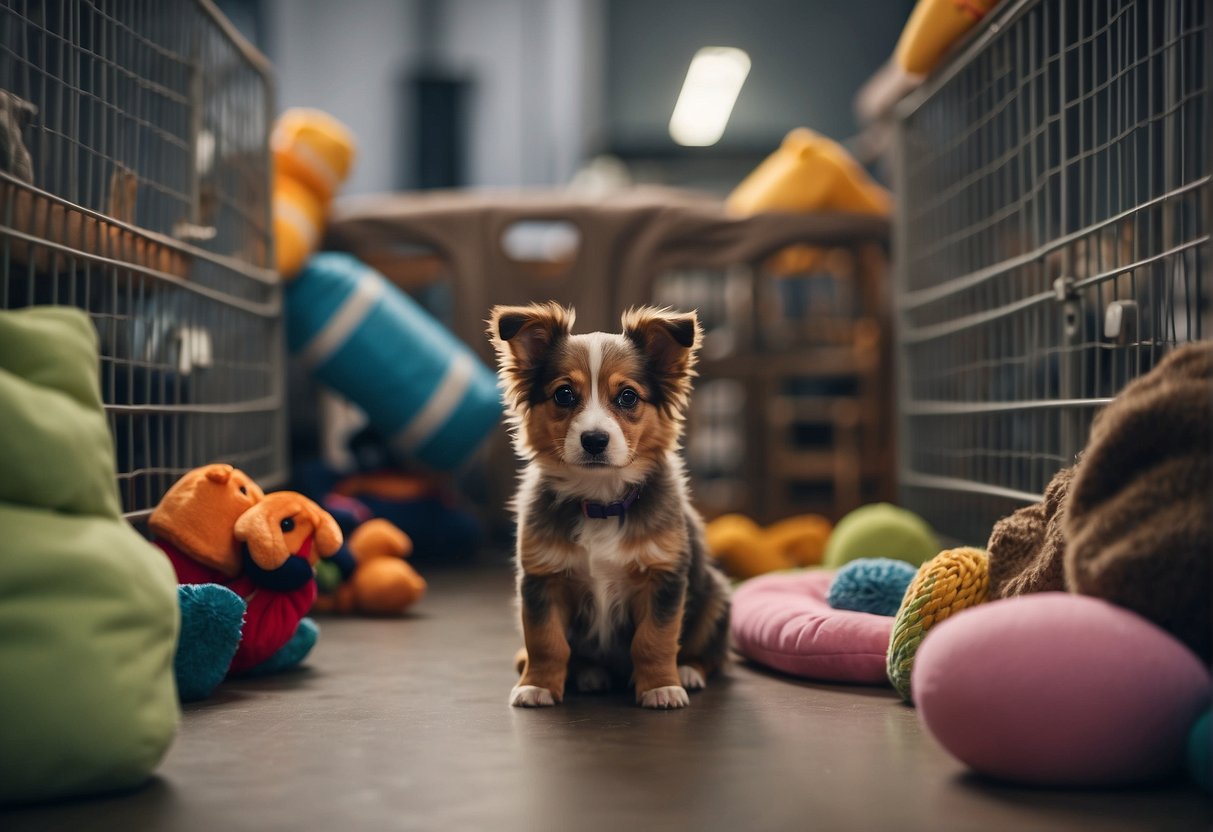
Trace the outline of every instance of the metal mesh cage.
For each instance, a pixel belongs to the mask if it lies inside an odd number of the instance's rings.
[[[898,113],[897,303],[902,499],[952,537],[983,544],[995,519],[1039,497],[1054,472],[1072,463],[1086,442],[1091,419],[1128,381],[1148,371],[1172,345],[1213,335],[1209,295],[1211,191],[1210,119],[1213,90],[1210,7],[1204,0],[1135,0],[1111,5],[1092,0],[1023,0],[1006,3],[956,59],[905,103]]]
[[[687,463],[699,507],[708,515],[741,511],[765,523],[799,513],[820,513],[836,519],[862,504],[890,498],[892,473],[889,434],[892,405],[888,390],[887,304],[877,289],[887,273],[887,246],[866,241],[830,249],[818,264],[805,269],[767,268],[779,255],[765,263],[738,264],[726,270],[688,269],[665,272],[654,281],[650,303],[697,311],[705,333],[685,441]]]
[[[66,303],[87,310],[99,334],[101,386],[117,451],[117,472],[125,510],[132,519],[147,513],[177,476],[197,465],[220,459],[237,465],[268,486],[286,478],[280,287],[269,265],[271,256],[268,139],[273,95],[266,63],[206,0],[79,2],[8,1],[0,4],[0,308]]]

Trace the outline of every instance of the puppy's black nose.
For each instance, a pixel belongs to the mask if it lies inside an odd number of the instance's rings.
[[[603,431],[588,431],[581,434],[581,443],[586,452],[592,455],[599,455],[607,448],[609,441],[609,434]]]

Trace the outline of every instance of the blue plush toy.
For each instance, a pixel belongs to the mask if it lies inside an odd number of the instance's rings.
[[[174,656],[174,671],[179,697],[184,703],[208,698],[227,675],[240,641],[246,602],[232,590],[218,584],[179,584],[178,589],[181,627],[177,650]],[[299,665],[318,641],[319,628],[313,620],[306,617],[300,620],[290,640],[268,659],[243,675],[259,676],[282,671]]]
[[[917,567],[904,561],[887,558],[864,558],[849,562],[838,570],[828,592],[827,600],[832,608],[891,616],[896,615],[906,590],[917,572]]]
[[[179,697],[183,701],[195,701],[208,697],[225,677],[239,643],[246,604],[235,592],[218,584],[178,584],[178,597],[181,619],[181,627],[177,650],[174,657],[174,669]]]

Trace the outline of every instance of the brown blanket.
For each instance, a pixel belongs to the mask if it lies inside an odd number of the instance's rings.
[[[990,594],[991,599],[1009,597],[1032,592],[1059,591],[1064,589],[1063,559],[1065,554],[1065,538],[1062,528],[1065,511],[1064,503],[1075,469],[1071,467],[1058,472],[1047,487],[1044,500],[1019,510],[995,524],[988,543]]]
[[[1175,350],[1148,374],[1129,385],[1093,422],[1090,440],[1077,465],[1059,472],[1048,485],[1043,502],[1021,509],[996,523],[988,544],[991,598],[1003,598],[1033,592],[1065,590],[1099,597],[1139,613],[1177,636],[1208,662],[1213,662],[1213,621],[1210,613],[1213,585],[1213,342],[1200,342]]]
[[[1135,611],[1176,635],[1209,663],[1213,657],[1213,622],[1210,615],[1213,579],[1213,342],[1199,342],[1172,352],[1155,370],[1129,385],[1094,421],[1091,436],[1070,487],[1063,527],[1067,544],[1064,562],[1066,587],[1070,590],[1102,598]]]

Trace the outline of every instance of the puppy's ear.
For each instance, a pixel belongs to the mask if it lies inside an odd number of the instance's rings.
[[[702,339],[702,332],[695,312],[683,313],[650,307],[628,309],[622,316],[623,332],[645,356],[650,394],[656,405],[674,413],[682,413],[685,409],[691,387],[691,380],[696,374],[693,369]]]
[[[558,341],[569,335],[575,318],[574,310],[565,308],[553,302],[523,306],[496,306],[492,311],[489,323],[489,335],[497,351],[502,367],[506,367],[508,362],[514,366],[534,364]]]
[[[532,398],[533,389],[542,379],[544,367],[556,348],[569,336],[576,312],[553,302],[523,306],[497,306],[491,312],[488,333],[497,353],[501,377],[506,384],[508,398],[517,404],[521,404]]]

